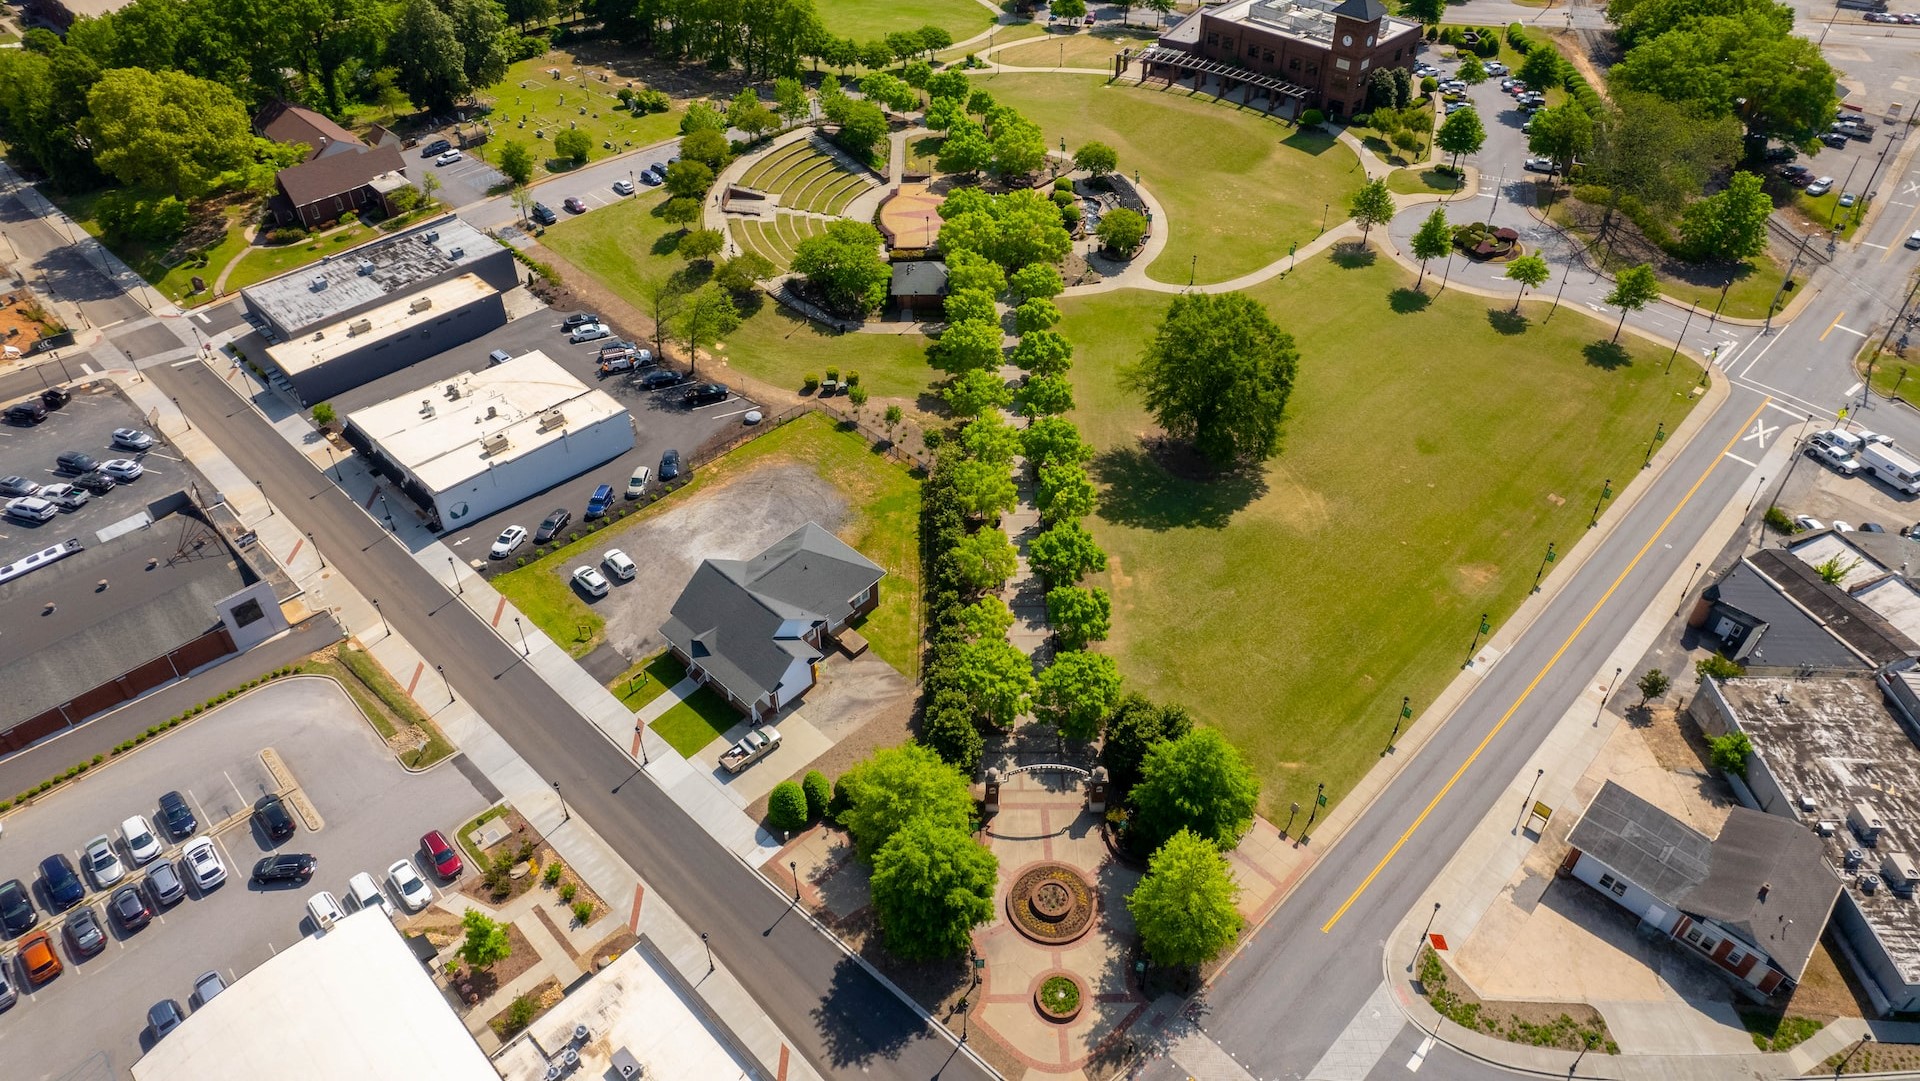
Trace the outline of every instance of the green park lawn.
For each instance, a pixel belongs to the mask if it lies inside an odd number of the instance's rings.
[[[1460,190],[1462,175],[1438,166],[1428,166],[1397,169],[1386,176],[1388,188],[1392,191],[1401,194],[1450,193]]]
[[[605,686],[630,710],[636,712],[684,678],[686,671],[684,664],[669,651],[663,651],[637,663]]]
[[[545,230],[539,241],[645,309],[641,291],[647,282],[663,281],[687,265],[675,252],[680,229],[655,213],[668,199],[664,188],[642,189],[634,196],[596,209],[591,213],[567,218]]]
[[[676,134],[684,106],[678,102],[670,110],[636,117],[620,107],[616,92],[626,83],[622,80],[604,82],[585,76],[568,55],[558,50],[511,65],[502,81],[481,92],[479,97],[493,106],[491,141],[471,152],[490,161],[505,141],[521,142],[533,151],[537,176],[566,170],[566,166],[550,159],[553,137],[574,126],[593,137],[592,160],[665,140]],[[559,68],[563,78],[555,79],[546,72]]]
[[[1016,67],[1089,67],[1110,69],[1115,55],[1123,49],[1151,44],[1149,37],[1144,31],[1108,31],[1090,32],[1084,30],[1074,33],[1049,32],[1044,39],[1000,50],[990,58],[995,62]]]
[[[1046,25],[1031,21],[981,28],[991,30],[989,37],[981,42],[963,47],[957,46],[936,54],[937,60],[947,63],[961,60],[968,55],[981,55],[991,48],[1012,42],[1044,36],[1050,33]]]
[[[1154,280],[1173,283],[1226,281],[1284,258],[1290,244],[1304,244],[1319,235],[1322,212],[1311,205],[1343,207],[1365,180],[1356,156],[1329,133],[1304,131],[1275,121],[1258,112],[1193,94],[1186,88],[1163,89],[1108,85],[1100,77],[1015,73],[981,78],[978,84],[1040,125],[1052,147],[1064,139],[1069,150],[1089,141],[1103,141],[1118,150],[1120,172],[1131,176],[1136,171],[1171,219],[1155,226],[1170,228],[1168,247],[1147,271]]]
[[[838,532],[840,538],[888,571],[881,603],[859,626],[875,653],[909,678],[917,677],[921,631],[918,523],[921,497],[919,481],[911,472],[874,452],[862,436],[843,430],[827,415],[812,413],[765,433],[715,461],[695,468],[687,484],[631,517],[591,533],[492,580],[493,586],[551,637],[578,658],[593,650],[604,636],[604,620],[568,585],[568,572],[582,554],[602,550],[628,525],[678,508],[696,497],[701,489],[770,462],[804,462],[845,496],[851,517]],[[637,688],[629,708],[645,704]],[[646,669],[656,683],[668,673]]]
[[[1130,688],[1187,705],[1234,741],[1262,777],[1267,810],[1309,801],[1321,781],[1337,799],[1381,758],[1403,695],[1421,712],[1459,672],[1482,611],[1499,627],[1527,595],[1549,541],[1566,551],[1583,536],[1602,480],[1634,478],[1657,423],[1673,431],[1689,411],[1698,369],[1684,360],[1663,377],[1666,353],[1628,339],[1617,349],[1606,344],[1613,328],[1564,306],[1549,319],[1547,303],[1530,303],[1512,318],[1504,302],[1455,293],[1415,295],[1411,276],[1389,261],[1318,259],[1250,291],[1297,340],[1302,359],[1279,454],[1256,476],[1195,482],[1171,474],[1141,449],[1140,436],[1155,426],[1117,381],[1117,369],[1135,360],[1170,298],[1133,290],[1064,300],[1062,332],[1075,342],[1076,419],[1100,453],[1091,467],[1104,495],[1090,526],[1112,558],[1104,582],[1114,593],[1113,653]]]
[[[1650,260],[1663,295],[1733,318],[1764,318],[1777,294],[1782,306],[1791,301],[1793,293],[1779,291],[1787,268],[1766,252],[1737,264],[1686,264],[1664,258]],[[1641,262],[1646,248],[1638,247],[1632,255],[1613,245],[1596,242],[1596,231],[1584,223],[1577,223],[1563,200],[1549,203],[1549,217],[1580,237],[1588,245],[1588,252],[1612,273]],[[1536,182],[1537,191],[1546,191],[1549,200],[1562,200],[1566,190],[1556,184],[1549,190],[1543,182]],[[1804,272],[1795,277],[1796,286],[1806,281]],[[1595,212],[1589,207],[1587,223]]]
[[[974,0],[821,0],[816,7],[827,31],[839,37],[850,37],[863,42],[883,38],[889,33],[915,30],[931,24],[945,29],[956,43],[987,29],[995,17],[995,12]]]
[[[223,216],[225,228],[218,242],[206,248],[207,264],[203,267],[195,260],[186,260],[170,267],[165,260],[167,248],[158,249],[137,240],[107,245],[113,253],[156,289],[180,306],[190,308],[213,299],[212,288],[222,269],[246,248],[243,227],[246,216],[255,210],[253,203],[216,209]],[[108,189],[60,196],[52,200],[89,235],[101,238],[101,229],[94,215],[95,203]],[[192,278],[197,275],[209,286],[206,291],[191,295]],[[202,214],[217,212],[203,208]]]
[[[686,698],[672,706],[652,722],[649,727],[684,757],[691,758],[704,747],[743,720],[743,715],[711,688],[702,685]]]

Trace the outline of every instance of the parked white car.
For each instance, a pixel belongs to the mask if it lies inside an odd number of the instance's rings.
[[[1807,448],[1808,454],[1844,475],[1851,476],[1859,472],[1860,464],[1855,456],[1842,449],[1818,443],[1810,443]],[[1835,522],[1836,529],[1841,523]]]
[[[117,883],[125,877],[125,868],[118,856],[108,835],[100,835],[88,842],[84,851],[84,864],[98,887],[104,889]]]
[[[609,549],[604,555],[603,562],[611,573],[623,581],[632,581],[637,573],[637,566],[621,549]]]
[[[378,907],[390,920],[395,914],[393,906],[369,873],[359,872],[350,878],[348,886],[348,900],[358,911]]]
[[[419,912],[432,900],[432,891],[419,875],[410,861],[403,858],[388,867],[388,877],[402,906],[409,912]]]
[[[574,329],[569,337],[570,342],[577,344],[609,337],[612,332],[605,324],[596,323],[582,325]]]
[[[1795,517],[1794,522],[1799,528],[1805,531],[1817,531],[1825,528],[1825,524],[1820,520],[1809,515],[1802,514]]]
[[[593,566],[581,566],[572,573],[572,580],[582,591],[595,598],[606,596],[610,589],[610,582]]]
[[[330,892],[322,890],[307,901],[306,912],[316,931],[324,933],[332,928],[345,914],[336,898]]]
[[[518,525],[509,525],[501,533],[491,547],[489,553],[491,559],[506,559],[527,540],[527,529]]]
[[[634,470],[624,492],[626,499],[637,499],[642,495],[651,478],[651,470],[649,466],[641,465]]]
[[[183,850],[183,861],[197,887],[203,891],[224,881],[228,874],[212,839],[201,835],[189,841]]]
[[[144,865],[159,855],[162,847],[157,835],[144,816],[136,815],[122,822],[121,831],[128,850],[136,865]]]

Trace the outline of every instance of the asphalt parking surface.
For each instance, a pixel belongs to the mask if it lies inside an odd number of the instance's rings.
[[[455,208],[489,197],[490,189],[509,183],[505,175],[472,153],[466,151],[462,159],[444,166],[437,164],[437,155],[422,158],[420,152],[438,136],[429,136],[417,147],[403,150],[401,154],[414,158],[409,163],[411,175],[417,179],[431,173],[437,177],[441,186],[435,197]]]
[[[161,433],[107,380],[72,385],[73,398],[62,408],[49,410],[47,420],[29,427],[0,423],[0,477],[19,475],[42,485],[72,480],[55,472],[55,459],[65,451],[81,451],[98,459],[131,458],[142,462],[144,474],[101,495],[92,495],[79,510],[59,512],[53,519],[37,524],[0,517],[0,564],[76,536],[86,544],[95,544],[97,531],[144,512],[148,503],[200,479],[197,473],[164,442],[158,442],[148,451],[138,453],[112,446],[110,433],[118,427],[140,428],[158,437]]]
[[[231,983],[311,931],[303,913],[307,898],[322,888],[342,897],[350,875],[367,870],[386,888],[385,867],[405,856],[421,866],[418,838],[432,828],[450,832],[494,801],[450,760],[416,776],[405,773],[337,687],[318,679],[294,679],[274,683],[214,711],[32,805],[7,814],[0,840],[0,879],[19,878],[30,885],[42,917],[34,930],[55,932],[65,973],[31,993],[20,979],[12,941],[5,946],[7,971],[21,993],[19,1003],[0,1015],[0,1058],[9,1079],[122,1078],[151,1042],[145,1019],[149,1006],[170,997],[191,1009],[191,984],[203,971],[218,970]],[[105,832],[119,843],[118,824],[132,814],[157,815],[157,797],[171,789],[187,794],[205,834],[212,829],[229,878],[203,896],[195,889],[138,933],[126,934],[100,911],[110,890],[88,896],[109,932],[102,953],[78,962],[57,931],[36,872],[39,860],[59,850],[76,861],[88,839]],[[291,840],[273,846],[246,812],[272,782],[259,753],[270,746],[278,753],[326,822],[318,833],[301,826]],[[274,850],[315,854],[319,871],[308,884],[260,889],[248,880],[253,861]],[[178,861],[180,846],[170,843],[162,858]],[[439,895],[441,883],[430,873],[422,873]]]

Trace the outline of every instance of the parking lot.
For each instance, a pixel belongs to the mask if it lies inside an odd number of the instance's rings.
[[[598,372],[597,352],[606,341],[634,337],[614,325],[614,338],[575,345],[560,325],[566,313],[542,309],[464,345],[449,350],[332,400],[342,418],[356,409],[461,373],[486,368],[490,351],[502,350],[516,357],[538,349],[590,385],[607,392],[629,410],[635,426],[635,448],[579,477],[568,478],[516,505],[444,535],[447,543],[465,558],[489,572],[512,568],[513,560],[489,562],[486,549],[507,524],[520,524],[532,532],[550,511],[564,506],[578,522],[584,519],[587,501],[597,484],[610,484],[621,494],[635,467],[644,464],[657,472],[662,453],[671,448],[679,450],[685,462],[704,446],[736,435],[754,402],[737,396],[693,409],[680,401],[681,387],[649,391],[633,386],[629,373],[603,377]],[[651,348],[651,341],[638,341],[643,348]]]
[[[427,137],[419,146],[401,151],[408,158],[409,172],[417,180],[430,172],[439,179],[440,189],[436,196],[451,207],[458,208],[489,197],[491,189],[509,183],[505,175],[471,152],[465,153],[461,160],[442,166],[437,163],[437,156],[421,154],[435,140]]]
[[[122,427],[140,428],[156,436],[160,434],[109,380],[98,380],[72,386],[72,399],[63,407],[49,410],[46,420],[34,426],[0,425],[0,477],[19,476],[42,485],[71,480],[55,471],[55,459],[65,451],[79,451],[99,459],[130,458],[142,463],[144,474],[103,494],[89,496],[87,503],[76,510],[61,510],[53,519],[37,524],[0,517],[0,563],[6,563],[74,536],[92,545],[100,531],[143,512],[148,502],[200,478],[164,441],[141,453],[115,447],[111,442],[112,430]]]
[[[1920,521],[1920,497],[1900,492],[1863,469],[1852,477],[1845,476],[1803,452],[1777,497],[1777,505],[1790,516],[1808,515],[1827,525],[1839,520],[1857,528],[1869,523],[1880,525],[1886,532],[1895,533]],[[1913,450],[1901,446],[1904,453],[1913,454]],[[1920,546],[1916,546],[1915,556],[1920,558]]]
[[[109,934],[104,951],[82,962],[60,942],[64,973],[30,994],[8,943],[5,964],[22,998],[0,1017],[0,1055],[9,1078],[119,1078],[150,1044],[145,1012],[160,999],[172,998],[191,1011],[190,986],[201,973],[216,970],[231,983],[312,929],[303,916],[307,897],[324,888],[343,898],[348,877],[361,870],[371,873],[391,896],[384,869],[403,856],[423,867],[417,839],[431,828],[450,832],[497,797],[468,776],[459,757],[417,776],[404,772],[343,694],[330,682],[300,677],[275,683],[236,700],[35,804],[6,815],[0,841],[0,880],[18,878],[31,887],[42,929],[59,935],[36,870],[41,858],[62,851],[77,863],[87,840],[104,832],[115,838],[123,863],[131,864],[116,827],[131,814],[157,815],[156,798],[173,789],[184,794],[195,811],[201,836],[212,832],[229,878],[203,896],[189,884],[187,898],[157,913],[151,926],[128,935],[99,911],[107,890],[88,896]],[[250,806],[275,784],[260,755],[268,747],[276,752],[325,823],[321,832],[310,832],[303,823],[291,839],[274,846],[251,818]],[[307,884],[263,889],[248,881],[253,862],[271,850],[315,854],[319,873]],[[181,847],[170,843],[162,858],[178,861]],[[440,882],[425,873],[438,898]]]

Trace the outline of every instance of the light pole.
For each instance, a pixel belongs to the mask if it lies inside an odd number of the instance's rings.
[[[380,607],[380,602],[376,599],[372,599],[371,603],[375,609],[377,615],[382,622],[383,636],[390,636],[390,631]]]
[[[1190,271],[1189,290],[1193,287],[1197,273],[1197,254],[1195,254],[1190,265]]]
[[[1527,809],[1531,805],[1532,796],[1544,774],[1544,768],[1536,770],[1536,776],[1523,800],[1521,811],[1522,815],[1522,822],[1524,822]]]
[[[1546,565],[1555,562],[1557,557],[1555,549],[1556,542],[1550,542],[1540,565],[1537,569],[1533,585],[1530,592],[1535,593],[1539,592],[1541,579]]]
[[[1656,431],[1650,443],[1643,461],[1643,469],[1650,467],[1651,456],[1656,446],[1665,439],[1664,430],[1664,420],[1658,423]]]
[[[1582,1035],[1583,1045],[1569,1069],[1568,1078],[1573,1078],[1580,1062],[1586,1052],[1592,1048],[1597,1037],[1591,1031]]]
[[[1872,1042],[1874,1038],[1871,1032],[1867,1032],[1852,1048],[1836,1067],[1835,1072],[1835,1078],[1840,1077],[1854,1056],[1868,1043]]]
[[[1427,923],[1416,944],[1416,950],[1407,970],[1411,972],[1419,964],[1421,947],[1425,946],[1428,941],[1432,926],[1442,906],[1440,902],[1435,902]]]
[[[800,901],[800,884],[797,873],[797,861],[790,860],[790,872],[792,873],[794,882],[794,900],[796,904]]]
[[[449,696],[449,704],[453,703],[454,696],[450,686],[450,682],[445,675],[444,669],[443,665],[436,664],[436,672],[442,676],[443,684]]]
[[[177,411],[179,411],[184,424],[188,430],[192,430],[190,418],[185,413],[181,406],[177,396],[171,399]]]
[[[1731,279],[1723,287],[1722,294],[1711,315],[1708,330],[1710,333],[1717,320],[1717,318],[1723,306],[1731,285]]]
[[[524,630],[524,626],[521,617],[515,616],[515,623],[522,641],[523,649],[523,657],[531,656]]]
[[[256,486],[267,505],[269,518],[274,516],[274,507],[265,490],[264,482],[256,481]]]
[[[703,931],[700,937],[706,952],[709,963],[709,974],[715,970],[708,933]]]
[[[322,570],[326,569],[327,565],[322,554],[320,553],[311,531],[306,532],[308,542],[320,564]]]
[[[448,561],[450,569],[450,573],[457,592],[463,595],[464,589],[458,575],[456,562],[454,557],[448,557]]]
[[[1670,374],[1672,365],[1677,357],[1677,352],[1690,324],[1691,318],[1695,311],[1695,307],[1689,303],[1681,335],[1676,338],[1669,360],[1663,375]]]
[[[557,780],[550,782],[560,802],[563,812],[563,823],[570,820],[570,811],[564,800],[559,782]]]
[[[1330,210],[1330,201],[1323,204],[1323,220],[1320,229],[1320,233],[1324,234],[1326,230],[1326,225],[1328,214]]]
[[[1606,479],[1603,483],[1602,491],[1596,502],[1594,509],[1590,517],[1589,528],[1594,528],[1597,524],[1597,520],[1600,509],[1605,500],[1612,496],[1610,479]]]
[[[1605,707],[1623,671],[1621,667],[1616,667],[1615,673],[1604,691],[1597,710],[1594,724],[1597,728],[1600,719],[1604,714]]]
[[[1398,733],[1403,722],[1411,717],[1410,697],[1403,696],[1402,704],[1396,717],[1387,747],[1387,752],[1392,752],[1395,748]]]
[[[1683,588],[1680,599],[1680,604],[1676,607],[1675,615],[1677,618],[1684,607],[1685,600],[1690,591],[1692,582],[1702,567],[1702,563],[1697,561],[1694,566]]]
[[[1791,282],[1793,274],[1801,257],[1804,255],[1805,249],[1813,234],[1809,233],[1802,236],[1802,241],[1792,260],[1780,286],[1770,304],[1768,314],[1763,324],[1762,335],[1771,333],[1771,320],[1780,303],[1781,298]],[[1723,290],[1723,303],[1725,294]]]
[[[1474,655],[1477,651],[1477,647],[1481,637],[1489,632],[1488,613],[1483,613],[1477,625],[1477,629],[1472,643],[1470,647],[1463,667],[1470,665]]]

